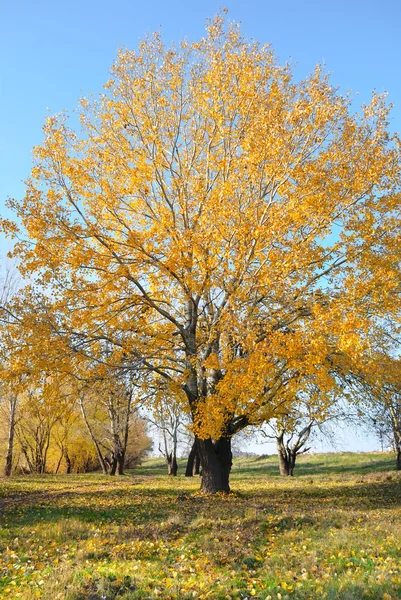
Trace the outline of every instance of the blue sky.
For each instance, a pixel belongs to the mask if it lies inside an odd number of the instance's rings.
[[[43,0],[3,1],[0,13],[0,191],[1,213],[5,214],[4,203],[7,196],[20,197],[24,194],[23,180],[28,176],[31,164],[31,148],[41,141],[43,124],[48,108],[51,113],[74,109],[80,96],[101,92],[119,46],[136,47],[139,38],[150,32],[160,29],[166,41],[200,38],[204,33],[205,20],[217,12],[222,5],[228,7],[230,19],[241,22],[243,31],[247,36],[272,45],[281,62],[290,61],[295,64],[295,72],[300,78],[309,73],[317,62],[323,62],[332,74],[332,80],[342,91],[353,90],[357,103],[368,101],[372,90],[387,91],[389,100],[394,103],[392,128],[401,131],[401,86],[400,75],[401,53],[401,0],[285,0],[280,2],[268,0],[190,2],[181,0],[160,1],[117,0],[113,3],[102,0],[72,0],[66,3]]]
[[[344,92],[351,90],[355,96],[355,105],[368,101],[372,90],[387,91],[389,101],[394,104],[391,128],[401,132],[401,81],[400,75],[401,53],[401,0],[286,0],[210,1],[196,2],[177,0],[160,1],[117,0],[113,3],[102,0],[72,0],[67,3],[50,1],[4,0],[0,10],[0,211],[3,216],[11,216],[3,206],[7,197],[22,197],[24,192],[23,180],[30,174],[32,146],[41,142],[43,123],[48,110],[52,113],[76,108],[79,97],[101,92],[119,46],[136,48],[139,38],[159,29],[167,42],[203,37],[206,18],[213,16],[222,5],[228,8],[230,19],[242,23],[243,34],[262,42],[271,44],[281,62],[291,61],[298,78],[306,76],[320,61],[332,75],[332,82]],[[8,244],[1,240],[0,249],[3,253]]]

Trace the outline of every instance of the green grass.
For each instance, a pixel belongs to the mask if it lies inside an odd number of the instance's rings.
[[[198,493],[199,478],[166,477],[164,462],[159,459],[149,459],[135,472],[120,478],[108,478],[98,474],[22,477],[0,480],[1,531],[0,598],[68,600],[188,599],[192,598],[231,599],[312,600],[323,598],[330,600],[395,600],[401,598],[401,475],[394,470],[394,458],[388,454],[348,454],[306,455],[300,458],[294,478],[281,479],[277,472],[277,457],[256,457],[235,460],[231,481],[233,493],[228,496],[204,497]],[[178,465],[183,474],[185,460]]]

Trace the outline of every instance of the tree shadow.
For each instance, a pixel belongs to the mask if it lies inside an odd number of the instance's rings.
[[[305,506],[314,507],[320,507],[324,505],[326,509],[344,509],[364,511],[373,510],[388,509],[401,506],[401,483],[399,478],[382,478],[374,481],[370,479],[365,481],[361,480],[357,483],[352,483],[348,485],[337,485],[333,487],[324,487],[320,485],[316,485],[311,481],[309,487],[301,487],[291,486],[291,480],[280,488],[271,488],[267,486],[265,491],[258,490],[256,495],[260,499],[265,498],[267,505],[277,503],[278,507],[284,500],[286,505],[305,509]]]
[[[395,460],[387,459],[384,459],[358,465],[328,464],[324,461],[316,462],[304,462],[296,464],[294,471],[294,477],[310,476],[315,475],[325,475],[349,473],[360,474],[375,472],[382,472],[395,471]],[[281,478],[277,460],[277,464],[271,465],[262,464],[257,466],[234,466],[231,474],[241,476],[241,478],[252,478],[257,474],[261,476],[267,475],[270,477]]]
[[[224,499],[194,495],[186,489],[161,489],[156,486],[149,486],[144,490],[135,488],[102,490],[93,489],[64,491],[52,490],[21,493],[3,498],[1,520],[4,528],[11,529],[41,523],[55,523],[65,519],[75,519],[88,524],[104,523],[143,525],[153,521],[158,522],[165,521],[173,514],[196,518],[200,511],[210,506],[211,511],[218,510],[218,503]],[[369,479],[355,483],[325,487],[312,483],[304,487],[295,486],[292,478],[284,480],[285,485],[271,488],[267,479],[263,489],[263,480],[258,478],[252,492],[240,493],[233,501],[233,510],[246,509],[250,502],[257,511],[275,512],[284,503],[294,509],[304,511],[306,505],[311,510],[325,506],[325,510],[345,509],[363,511],[394,508],[401,505],[401,486],[398,478],[385,477],[375,480]],[[235,493],[235,481],[232,487]]]

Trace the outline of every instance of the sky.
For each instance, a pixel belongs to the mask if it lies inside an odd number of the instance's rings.
[[[5,206],[7,197],[21,198],[24,194],[24,181],[30,173],[32,147],[42,141],[42,128],[46,115],[63,111],[72,112],[77,106],[79,97],[101,93],[118,50],[122,47],[137,48],[138,40],[155,31],[160,31],[166,42],[200,39],[205,33],[206,20],[216,14],[222,6],[228,9],[228,19],[241,23],[243,35],[263,43],[271,43],[280,63],[292,62],[297,79],[301,79],[309,74],[317,63],[323,63],[333,82],[344,94],[351,90],[356,106],[369,101],[372,90],[388,93],[388,101],[394,104],[390,128],[401,132],[401,35],[401,0],[294,0],[200,1],[168,0],[116,0],[112,3],[104,0],[71,0],[67,3],[44,0],[4,0],[0,5],[0,215],[9,218],[13,217]],[[353,444],[354,450],[365,449],[366,436],[362,435],[360,441]],[[0,255],[10,248],[10,243],[0,238]]]

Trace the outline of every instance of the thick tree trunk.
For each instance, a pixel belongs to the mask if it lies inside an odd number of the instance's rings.
[[[208,494],[213,494],[219,492],[230,493],[229,479],[232,463],[231,436],[227,433],[235,433],[227,429],[224,435],[214,441],[210,438],[202,440],[196,437],[195,440],[202,470],[201,491]],[[204,373],[200,377],[194,362],[194,358],[198,358],[198,350],[196,336],[197,330],[198,304],[190,297],[185,306],[185,325],[182,335],[185,346],[187,359],[187,376],[184,388],[192,413],[195,422],[197,418],[197,409],[200,398],[206,395],[212,395],[219,381],[223,375],[219,370],[215,369],[209,381],[209,385]],[[218,336],[213,343],[213,350],[218,352],[219,348]]]
[[[119,451],[112,454],[111,460],[106,460],[109,467],[109,472],[108,470],[109,475],[113,476],[117,474],[120,475],[124,475],[124,471],[125,453],[120,451]]]
[[[229,481],[229,477],[232,464],[231,437],[222,437],[214,442],[210,439],[202,440],[196,438],[196,444],[200,459],[202,471],[201,491],[210,494],[221,492],[230,493]]]
[[[279,453],[279,465],[280,475],[283,476],[292,476],[293,474],[291,467],[290,462],[287,456],[282,454],[283,453]]]
[[[280,438],[277,438],[277,445],[279,460],[279,468],[281,476],[293,476],[293,471],[295,466],[296,458],[296,453],[286,448],[283,442]]]
[[[176,476],[178,471],[178,466],[176,456],[172,453],[171,453],[167,455],[167,457],[168,475],[171,476]]]

